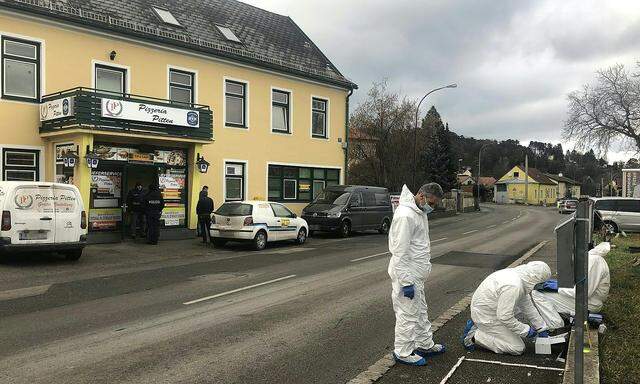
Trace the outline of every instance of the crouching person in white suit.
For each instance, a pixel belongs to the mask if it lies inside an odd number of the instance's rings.
[[[544,321],[532,303],[531,296],[534,286],[547,280],[551,277],[551,270],[546,263],[539,261],[534,261],[527,264],[494,272],[483,281],[473,295],[471,305],[471,319],[467,323],[462,339],[465,348],[472,350],[477,345],[496,353],[518,355],[522,354],[525,349],[524,338],[531,338],[548,336],[547,327]],[[515,315],[526,320],[526,324],[517,319]]]
[[[558,288],[557,280],[549,280],[543,284],[540,291],[532,291],[532,297],[534,302],[542,317],[551,330],[561,328],[565,325],[561,315],[575,316],[575,288]],[[610,274],[608,265],[604,258],[610,251],[610,243],[603,242],[588,252],[588,310],[595,313],[599,312],[608,296],[610,285]]]

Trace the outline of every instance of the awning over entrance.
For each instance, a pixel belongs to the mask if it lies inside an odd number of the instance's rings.
[[[45,137],[57,133],[66,133],[70,130],[86,130],[129,134],[137,136],[148,136],[160,138],[179,138],[185,141],[204,142],[213,140],[213,113],[208,105],[188,104],[173,102],[169,100],[128,94],[111,93],[89,88],[80,87],[44,96],[40,108],[40,134]]]

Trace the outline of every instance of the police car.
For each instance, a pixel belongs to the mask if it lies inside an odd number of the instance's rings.
[[[223,246],[229,241],[251,241],[255,250],[261,250],[265,248],[268,242],[288,240],[293,240],[298,244],[305,244],[309,230],[307,222],[288,209],[285,205],[273,202],[262,201],[225,202],[219,209],[212,214],[212,224],[210,232],[212,240],[215,246]]]

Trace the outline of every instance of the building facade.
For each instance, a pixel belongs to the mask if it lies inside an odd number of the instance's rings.
[[[187,233],[196,226],[195,206],[201,186],[207,185],[217,207],[225,201],[264,199],[284,202],[297,212],[326,186],[344,182],[348,98],[357,86],[344,77],[291,19],[231,0],[213,3],[196,1],[167,2],[163,7],[116,1],[89,1],[75,7],[66,2],[0,1],[1,76],[0,119],[1,180],[59,181],[78,185],[89,213],[90,236],[118,239],[126,226],[127,208],[126,194],[136,183],[159,184],[167,203],[161,222],[167,233]],[[67,157],[78,157],[75,167],[64,166]],[[205,174],[199,171],[200,158],[210,164]],[[86,166],[88,157],[94,168]]]
[[[561,174],[556,175],[552,174],[545,174],[548,178],[552,180],[557,186],[557,198],[558,200],[569,197],[570,198],[579,198],[581,195],[581,184],[574,180],[566,177]]]
[[[555,183],[541,172],[534,168],[529,168],[528,176],[522,166],[515,166],[495,183],[494,195],[496,204],[520,204],[543,205],[551,205],[555,203],[556,199],[557,188]]]

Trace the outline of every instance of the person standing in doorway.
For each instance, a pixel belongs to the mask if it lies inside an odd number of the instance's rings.
[[[147,224],[147,244],[158,244],[160,220],[163,208],[164,208],[164,200],[157,184],[150,184],[149,190],[144,199],[144,208]]]
[[[204,186],[201,191],[199,196],[199,200],[196,207],[196,212],[198,216],[198,223],[201,235],[205,244],[211,241],[210,234],[211,219],[211,215],[214,210],[214,203],[212,199],[208,195],[208,186]]]
[[[145,219],[143,203],[145,195],[145,192],[141,183],[137,182],[134,188],[129,191],[127,195],[127,206],[129,207],[130,227],[130,235],[134,240],[139,235],[145,231]]]

